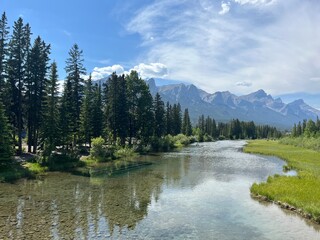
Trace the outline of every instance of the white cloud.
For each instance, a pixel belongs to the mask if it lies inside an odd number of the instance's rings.
[[[266,5],[271,4],[277,1],[278,0],[234,0],[235,2],[240,4],[242,5],[246,4],[259,5]]]
[[[163,78],[167,76],[168,75],[168,71],[167,66],[161,63],[152,63],[148,64],[140,63],[140,64],[134,67],[130,70],[134,70],[137,71],[142,78],[153,78],[151,77],[159,78]]]
[[[168,75],[168,71],[167,66],[161,63],[149,63],[151,64],[140,63],[129,70],[125,70],[123,66],[117,64],[117,65],[108,66],[104,67],[95,67],[91,73],[93,81],[94,80],[96,80],[107,77],[113,73],[114,72],[115,72],[119,75],[123,74],[127,74],[132,70],[134,70],[138,72],[139,76],[145,79],[154,77],[155,78],[163,78],[167,76]],[[88,76],[83,76],[84,80],[88,78]]]
[[[120,65],[112,65],[114,66],[100,67],[95,67],[91,73],[93,81],[94,80],[96,80],[107,77],[113,73],[114,72],[116,72],[118,74],[123,74],[125,72],[123,67]]]
[[[220,15],[223,15],[229,12],[230,10],[230,2],[224,3],[226,2],[221,2],[221,10],[219,12]]]
[[[229,2],[234,5],[235,11],[229,12],[228,17],[222,18],[218,13],[221,8],[220,4],[207,4],[208,1],[178,0],[159,0],[139,11],[127,26],[128,31],[140,34],[142,38],[143,54],[138,58],[138,62],[160,62],[166,65],[170,70],[167,78],[191,82],[210,92],[228,90],[233,91],[237,94],[245,93],[261,88],[272,94],[288,93],[297,91],[314,92],[320,90],[320,84],[309,79],[320,74],[320,16],[320,4],[313,1],[301,1],[297,0],[279,1],[275,4],[270,4],[277,1],[255,0],[234,0]],[[245,88],[240,88],[235,84],[244,80],[253,84]],[[255,8],[245,7],[245,4],[258,5],[268,5],[268,8]],[[154,38],[151,42],[150,36]]]
[[[240,81],[242,82],[236,82],[236,86],[245,87],[251,87],[252,86],[252,82]]]

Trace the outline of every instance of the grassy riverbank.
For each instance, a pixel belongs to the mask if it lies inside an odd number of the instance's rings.
[[[257,140],[255,141],[250,141],[244,150],[245,152],[258,154],[271,155],[279,157],[287,162],[288,168],[297,170],[298,175],[293,177],[274,175],[276,176],[270,176],[266,182],[258,184],[256,182],[251,188],[252,195],[261,195],[266,197],[270,201],[280,202],[289,204],[297,209],[301,209],[305,216],[314,220],[320,223],[320,161],[320,152],[295,146],[281,144],[277,141]]]

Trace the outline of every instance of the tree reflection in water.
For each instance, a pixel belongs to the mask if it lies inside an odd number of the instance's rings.
[[[89,237],[115,236],[124,231],[133,230],[139,222],[148,215],[148,207],[152,201],[158,201],[163,185],[175,185],[187,173],[190,159],[176,156],[176,160],[161,161],[158,159],[154,165],[136,170],[130,171],[112,177],[102,176],[95,178],[88,178],[62,173],[51,173],[42,180],[23,180],[14,184],[2,184],[0,191],[0,235],[13,239],[27,238],[38,239],[51,239],[70,238],[83,239]]]

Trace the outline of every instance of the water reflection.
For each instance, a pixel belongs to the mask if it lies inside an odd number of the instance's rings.
[[[24,180],[15,184],[2,184],[0,192],[1,199],[0,206],[0,236],[5,236],[12,239],[18,239],[24,236],[35,239],[45,238],[60,239],[64,237],[73,237],[77,239],[82,239],[114,235],[115,230],[120,232],[124,229],[133,230],[139,221],[147,217],[148,207],[152,201],[157,202],[162,191],[162,185],[176,185],[183,175],[187,175],[190,158],[182,159],[178,157],[176,161],[160,164],[157,158],[154,168],[144,168],[112,177],[101,176],[97,178],[89,178],[60,173],[51,173],[43,180],[30,181]]]
[[[186,148],[179,152],[169,153],[157,156],[143,156],[140,161],[151,161],[153,165],[109,177],[103,176],[90,178],[61,173],[51,173],[43,180],[28,181],[23,180],[15,184],[0,184],[0,238],[13,239],[102,239],[110,238],[147,239],[183,239],[187,238],[198,239],[298,239],[302,237],[313,239],[319,237],[319,233],[305,224],[303,220],[294,215],[287,215],[276,206],[272,205],[265,206],[250,198],[249,188],[253,182],[265,180],[269,175],[282,172],[283,161],[276,158],[244,154],[240,150],[244,142],[231,142],[226,141],[199,145]]]

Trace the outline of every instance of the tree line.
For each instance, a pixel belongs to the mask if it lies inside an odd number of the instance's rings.
[[[214,119],[209,116],[205,117],[204,115],[201,115],[198,120],[196,127],[194,130],[194,134],[199,136],[199,139],[204,141],[208,140],[217,139],[252,139],[275,138],[280,138],[282,134],[277,128],[267,125],[256,125],[253,121],[247,122],[241,121],[238,119],[234,119],[227,123],[220,122],[216,123],[215,119]]]
[[[23,22],[21,17],[13,23],[11,35],[5,12],[3,13],[0,22],[0,158],[9,159],[13,152],[12,144],[17,146],[16,153],[20,155],[23,151],[23,141],[25,137],[28,152],[36,153],[40,151],[44,157],[48,157],[58,149],[62,152],[72,152],[83,146],[91,147],[91,139],[102,136],[108,145],[127,146],[146,146],[165,136],[183,134],[187,136],[198,135],[200,141],[206,136],[216,139],[222,136],[229,139],[276,137],[279,133],[276,129],[268,126],[257,126],[252,122],[241,122],[237,119],[227,123],[220,123],[216,124],[215,120],[209,117],[200,116],[198,123],[194,129],[190,120],[188,108],[182,111],[180,104],[164,103],[158,93],[153,97],[146,82],[140,78],[135,70],[126,75],[111,74],[105,84],[93,83],[91,76],[83,78],[87,74],[84,64],[83,52],[76,43],[71,48],[65,64],[66,79],[65,79],[62,94],[59,91],[57,63],[50,59],[51,46],[38,35],[31,44],[31,27]]]
[[[317,117],[316,121],[311,120],[313,119],[306,120],[306,119],[301,122],[303,123],[299,122],[298,124],[294,124],[294,125],[291,132],[291,136],[294,137],[298,137],[302,136],[307,137],[319,137],[320,135],[320,121],[318,117]]]

